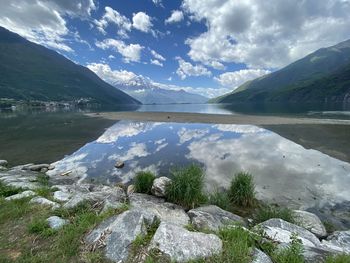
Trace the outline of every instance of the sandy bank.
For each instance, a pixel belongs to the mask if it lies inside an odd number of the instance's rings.
[[[320,124],[343,125],[350,125],[350,120],[326,119],[308,118],[286,117],[266,116],[244,115],[227,115],[213,114],[191,113],[167,112],[105,112],[101,113],[87,113],[86,115],[93,117],[98,117],[113,120],[126,120],[141,121],[164,122],[172,122],[195,123],[205,123],[228,124],[240,124],[263,125],[275,125],[298,124]]]

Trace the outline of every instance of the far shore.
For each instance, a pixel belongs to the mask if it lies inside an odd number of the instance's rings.
[[[125,120],[140,121],[163,122],[172,122],[195,123],[233,124],[248,125],[271,125],[310,124],[315,124],[324,125],[328,124],[333,125],[350,125],[350,120],[328,119],[288,117],[267,116],[245,115],[233,115],[211,114],[193,113],[171,112],[102,112],[100,113],[86,113],[87,116],[94,117],[98,117],[111,120]]]

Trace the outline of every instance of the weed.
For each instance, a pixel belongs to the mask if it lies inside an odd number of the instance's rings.
[[[144,171],[140,171],[142,172],[138,172],[134,180],[135,190],[136,192],[140,193],[151,194],[151,190],[155,176],[152,172]]]
[[[253,177],[252,175],[248,173],[241,172],[237,174],[236,174],[233,179],[231,183],[231,186],[229,192],[229,196],[233,204],[244,207],[252,207],[254,206],[256,201],[255,196],[255,186],[253,181]]]

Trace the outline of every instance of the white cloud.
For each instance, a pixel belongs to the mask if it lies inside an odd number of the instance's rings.
[[[159,60],[155,59],[153,60],[152,58],[150,61],[151,64],[163,67],[163,65]]]
[[[164,57],[155,51],[154,50],[150,50],[152,55],[154,56],[154,58],[158,59],[156,60],[165,61],[166,59]]]
[[[156,6],[160,6],[164,8],[163,3],[162,5],[162,0],[152,0],[152,1]]]
[[[15,0],[9,0],[2,4],[0,10],[0,25],[12,31],[17,33],[31,41],[53,48],[65,51],[72,52],[73,50],[66,43],[68,38],[75,39],[75,34],[68,29],[65,18],[66,16],[71,17],[79,17],[81,20],[87,18],[96,7],[92,0],[81,0],[63,1],[53,0],[37,1]]]
[[[94,20],[94,23],[99,31],[104,34],[106,34],[106,33],[105,29],[111,24],[117,25],[118,29],[117,34],[123,38],[127,38],[128,36],[127,32],[131,31],[132,24],[128,18],[120,14],[119,12],[108,6],[105,7],[105,12],[101,19],[99,20]]]
[[[170,17],[165,20],[165,24],[177,23],[178,22],[182,21],[184,18],[183,12],[179,10],[173,10]]]
[[[133,27],[143,32],[147,33],[152,31],[151,29],[153,25],[151,21],[151,17],[146,14],[147,13],[141,12],[137,12],[139,13],[133,14],[132,22],[133,20]]]
[[[128,83],[137,77],[138,76],[134,73],[129,71],[123,70],[112,70],[109,65],[105,64],[97,63],[91,63],[86,66],[95,73],[105,81],[111,84],[116,83]]]
[[[243,84],[247,81],[252,80],[256,78],[264,75],[270,73],[270,71],[268,70],[256,69],[243,69],[245,70],[241,70],[233,72],[226,72],[216,77],[213,78],[223,86],[229,87],[234,89]]]
[[[276,68],[281,67],[319,48],[333,45],[350,37],[350,2],[342,0],[306,0],[302,1],[288,0],[272,0],[267,2],[258,0],[230,0],[226,1],[218,0],[203,1],[199,0],[184,0],[182,8],[197,21],[204,21],[208,27],[207,31],[198,36],[187,39],[186,43],[190,46],[189,56],[194,60],[207,65],[214,61],[230,63],[231,62],[247,64],[251,68]]]
[[[140,62],[141,56],[141,52],[144,47],[138,44],[132,44],[126,45],[123,41],[109,38],[110,39],[106,39],[101,42],[95,42],[96,46],[102,49],[112,49],[119,53],[123,56],[123,58],[126,63],[133,62]]]
[[[190,63],[185,61],[181,58],[178,57],[177,59],[179,64],[179,66],[176,72],[178,76],[182,79],[184,79],[188,76],[211,76],[211,72],[208,69],[201,65],[193,65]]]

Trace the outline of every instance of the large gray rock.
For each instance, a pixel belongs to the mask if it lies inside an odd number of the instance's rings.
[[[269,256],[265,254],[265,253],[260,250],[255,248],[253,254],[253,259],[252,263],[273,263]]]
[[[42,170],[40,169],[46,168],[46,169],[51,165],[47,164],[38,164],[34,165],[31,165],[25,168],[32,171],[36,171],[38,172]]]
[[[225,225],[229,225],[236,224],[245,225],[243,218],[239,216],[224,210],[214,205],[205,206],[196,208],[189,211],[188,212],[192,224],[198,229],[206,229],[216,231],[225,226]]]
[[[34,198],[30,200],[30,203],[34,204],[38,204],[39,205],[51,207],[53,210],[58,208],[61,206],[57,203],[42,197],[34,197]]]
[[[213,234],[206,234],[198,232],[191,232],[187,230],[180,226],[163,222],[162,222],[158,228],[155,234],[150,243],[149,249],[157,249],[163,254],[169,257],[172,261],[181,262],[203,258],[205,258],[221,253],[222,249],[222,242],[219,237]]]
[[[189,224],[190,220],[189,216],[186,213],[180,206],[170,203],[165,202],[164,199],[154,197],[149,195],[143,194],[136,194],[136,193],[129,196],[129,200],[131,207],[156,216],[158,218],[163,222],[166,222],[183,226]]]
[[[8,161],[6,160],[0,160],[0,166],[2,166],[6,167],[8,165]]]
[[[139,211],[134,210],[130,210],[118,215],[114,216],[104,221],[86,236],[85,241],[88,245],[89,244],[94,247],[104,247],[104,253],[106,257],[114,262],[125,262],[128,257],[129,253],[130,246],[137,236],[141,235],[145,235],[147,232],[146,222],[151,223],[149,218],[145,218],[144,214]]]
[[[37,178],[37,174],[36,172],[28,171],[22,171],[21,166],[18,168],[12,168],[8,170],[4,171],[0,171],[0,181],[9,186],[25,189],[34,190],[40,188],[40,184],[36,182]]]
[[[64,208],[71,208],[75,207],[81,203],[85,201],[92,202],[99,202],[103,207],[107,202],[109,206],[120,206],[125,203],[126,199],[126,195],[124,191],[121,187],[112,187],[100,185],[82,184],[81,185],[77,184],[78,185],[55,185],[54,187],[59,189],[59,191],[55,192],[54,196],[56,200],[60,200],[67,203],[63,204]]]
[[[28,190],[23,192],[4,198],[8,201],[12,200],[16,200],[25,198],[33,196],[37,195],[36,194],[36,193],[30,190]]]
[[[318,237],[323,237],[327,236],[327,232],[323,224],[316,214],[315,216],[315,214],[305,211],[299,210],[295,210],[293,211],[294,217],[298,225],[308,230],[312,233],[316,235]]]
[[[292,242],[290,238],[293,233],[297,234],[299,239],[302,241],[303,245],[311,247],[319,247],[321,244],[318,238],[313,234],[309,231],[299,226],[292,224],[281,219],[270,219],[256,226],[255,229],[259,230],[260,229],[264,230],[266,236],[275,241],[281,243],[288,243]]]
[[[322,241],[322,246],[342,253],[350,254],[350,230],[346,231],[336,231],[325,240]]]
[[[52,216],[48,218],[47,221],[50,227],[51,228],[55,230],[57,230],[61,228],[65,225],[69,223],[69,221],[65,219],[63,219],[57,216]]]
[[[152,194],[158,197],[165,197],[166,189],[167,185],[169,185],[170,184],[172,180],[166,177],[157,177],[153,182],[153,184],[151,190]]]

